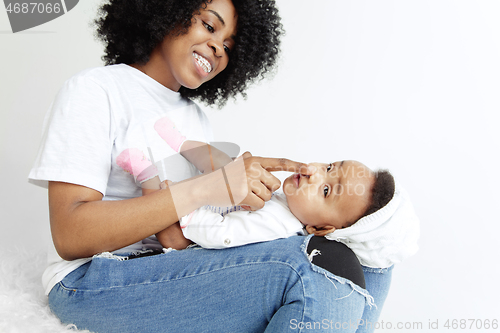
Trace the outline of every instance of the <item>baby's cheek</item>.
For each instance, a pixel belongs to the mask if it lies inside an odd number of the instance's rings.
[[[287,203],[288,201],[289,208],[292,214],[303,223],[307,222],[306,221],[303,206],[301,203],[301,201],[298,197],[294,196],[291,196],[287,198]]]

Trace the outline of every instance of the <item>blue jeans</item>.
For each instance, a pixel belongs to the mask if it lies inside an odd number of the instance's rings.
[[[392,270],[394,266],[382,269],[380,268],[371,268],[362,266],[364,272],[366,288],[370,294],[374,299],[376,306],[371,306],[366,305],[363,314],[362,319],[359,323],[358,329],[355,333],[373,333],[375,328],[388,293],[392,277]]]
[[[344,279],[310,263],[305,250],[310,237],[297,236],[289,238],[221,250],[210,250],[197,247],[146,257],[122,261],[110,258],[98,257],[72,272],[53,288],[49,295],[49,304],[52,311],[65,323],[96,332],[245,332],[331,332],[342,326],[345,332],[355,332],[368,298],[365,290]]]

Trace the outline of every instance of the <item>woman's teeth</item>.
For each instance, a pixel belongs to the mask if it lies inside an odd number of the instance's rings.
[[[206,73],[210,73],[212,71],[212,67],[209,61],[207,60],[203,57],[198,54],[193,52],[193,56],[196,60],[197,62],[200,66]]]

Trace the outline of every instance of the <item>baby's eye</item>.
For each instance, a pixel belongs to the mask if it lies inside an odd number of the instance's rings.
[[[203,22],[204,27],[210,32],[213,33],[215,31],[213,27],[205,22]]]
[[[326,169],[328,173],[333,167],[333,163],[330,163]]]
[[[329,190],[329,188],[326,184],[323,189],[324,195],[326,197],[327,197]]]

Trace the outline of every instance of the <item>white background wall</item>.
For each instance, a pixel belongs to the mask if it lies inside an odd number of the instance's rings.
[[[500,2],[493,0],[358,0],[354,1],[320,0],[278,0],[287,34],[283,43],[283,56],[276,76],[250,89],[247,100],[231,103],[222,110],[207,109],[215,130],[217,140],[234,142],[255,155],[286,157],[306,162],[358,159],[372,168],[384,167],[390,169],[411,194],[415,208],[421,219],[420,253],[395,268],[393,285],[382,315],[384,326],[420,322],[423,328],[419,332],[428,331],[429,322],[439,321],[439,331],[448,331],[443,327],[447,319],[500,319],[497,264],[499,224],[498,210],[500,177],[498,169],[500,144],[499,123],[500,93]],[[5,11],[0,8],[0,173],[3,179],[0,195],[0,248],[17,247],[42,248],[50,242],[46,190],[28,184],[26,180],[38,147],[44,114],[64,80],[82,69],[101,65],[102,45],[95,41],[90,24],[100,0],[84,0],[64,16],[28,31],[12,34]]]

